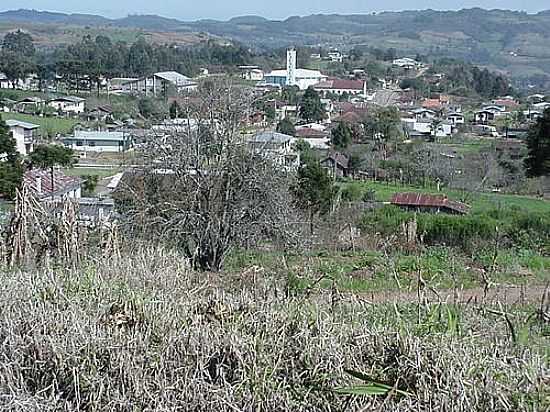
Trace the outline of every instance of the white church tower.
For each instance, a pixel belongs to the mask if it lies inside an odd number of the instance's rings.
[[[286,85],[291,86],[297,85],[296,84],[296,68],[297,56],[295,48],[291,48],[287,50],[287,76]]]

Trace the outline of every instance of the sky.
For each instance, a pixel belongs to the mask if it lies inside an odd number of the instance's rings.
[[[245,15],[259,15],[273,19],[282,19],[295,15],[307,15],[317,13],[361,14],[376,11],[391,11],[429,8],[439,10],[446,10],[475,7],[509,9],[533,12],[550,9],[550,0],[382,0],[236,0],[99,0],[22,0],[0,0],[0,11],[22,8],[73,13],[91,13],[113,18],[122,17],[132,14],[155,14],[188,21],[207,18],[222,19]]]

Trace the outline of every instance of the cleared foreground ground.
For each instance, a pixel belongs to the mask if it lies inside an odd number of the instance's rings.
[[[85,410],[92,411],[330,411],[338,410],[419,411],[545,411],[550,407],[549,328],[534,287],[525,286],[527,299],[514,306],[511,301],[484,303],[477,291],[468,305],[418,303],[411,293],[373,299],[384,303],[371,304],[367,295],[325,290],[289,291],[287,279],[260,272],[243,272],[240,277],[191,273],[178,257],[159,251],[133,255],[133,259],[87,264],[72,270],[12,271],[3,273],[0,285],[0,409],[23,411]],[[334,389],[363,383],[344,372],[344,368],[359,371],[404,392],[378,396],[353,396],[336,393]],[[419,297],[435,301],[427,289]]]

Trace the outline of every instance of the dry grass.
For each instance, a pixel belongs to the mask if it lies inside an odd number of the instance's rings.
[[[31,271],[5,271],[0,286],[0,410],[27,411],[333,411],[338,410],[361,411],[542,411],[549,407],[550,371],[542,345],[549,342],[540,332],[541,325],[533,320],[525,340],[512,342],[503,317],[472,307],[434,310],[434,306],[400,305],[377,306],[333,293],[289,296],[285,288],[285,281],[253,268],[236,278],[192,273],[178,256],[159,250],[132,254],[131,258],[84,264],[78,271],[54,268]],[[336,395],[331,388],[360,383],[344,373],[345,368],[361,371],[413,394],[405,397],[396,393],[380,397]]]

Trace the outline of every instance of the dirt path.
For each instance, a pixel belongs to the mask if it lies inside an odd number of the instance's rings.
[[[528,285],[524,286],[508,285],[502,285],[494,286],[485,292],[483,288],[448,290],[439,290],[425,289],[421,296],[421,300],[431,303],[437,303],[441,302],[452,303],[495,304],[499,303],[508,305],[515,304],[540,303],[546,292],[546,302],[550,301],[550,289],[549,285],[539,284],[541,285]],[[383,292],[377,292],[357,294],[353,296],[372,303],[413,303],[419,301],[419,296],[417,291],[385,291]]]

